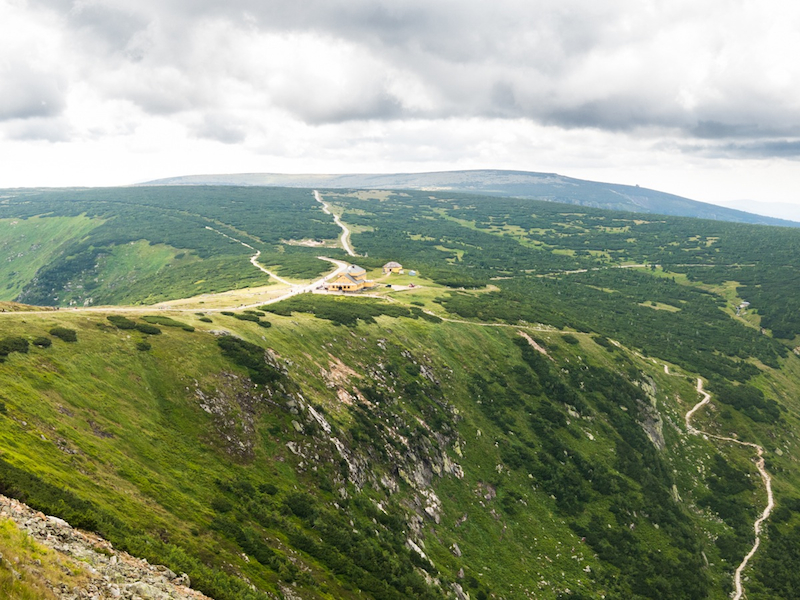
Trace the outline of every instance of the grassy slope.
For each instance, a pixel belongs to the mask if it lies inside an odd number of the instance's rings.
[[[263,273],[250,267],[246,257],[218,256],[201,259],[193,252],[179,249],[163,244],[151,244],[143,240],[115,246],[99,256],[95,268],[81,275],[75,275],[58,295],[60,305],[92,303],[99,304],[127,303],[132,304],[146,304],[203,293],[210,293],[268,284],[270,279]],[[0,266],[0,277],[6,284],[0,291],[0,300],[13,300],[31,283],[39,270],[45,268],[104,222],[100,218],[35,216],[24,219],[0,219],[0,247],[7,258]]]
[[[143,334],[109,328],[101,315],[27,315],[24,322],[8,316],[2,321],[3,335],[41,336],[56,322],[77,329],[79,342],[69,345],[57,339],[50,349],[32,349],[28,355],[12,354],[0,368],[0,386],[8,414],[0,419],[1,458],[88,499],[130,527],[179,546],[212,565],[226,562],[264,589],[279,589],[283,575],[242,559],[235,545],[208,528],[217,514],[211,503],[221,494],[214,481],[245,477],[254,483],[277,485],[279,501],[297,486],[328,508],[336,499],[306,463],[287,450],[286,441],[310,444],[332,466],[340,461],[320,440],[296,432],[285,406],[270,406],[258,411],[254,432],[241,438],[255,441],[252,456],[239,455],[226,437],[239,428],[227,429],[200,408],[196,389],[230,399],[243,392],[243,383],[219,374],[242,372],[221,355],[212,335],[171,328],[148,339],[154,348],[144,353],[134,347]],[[597,573],[614,574],[614,567],[603,565],[568,524],[556,501],[522,470],[507,468],[498,446],[515,437],[497,426],[476,402],[469,382],[476,373],[502,373],[521,365],[515,330],[381,317],[378,324],[347,329],[304,315],[270,318],[274,325],[269,331],[219,315],[211,325],[184,314],[176,318],[202,328],[235,330],[246,338],[273,348],[287,364],[305,399],[321,408],[345,440],[353,430],[354,410],[337,398],[338,388],[364,390],[373,378],[390,377],[374,365],[401,370],[400,382],[408,379],[400,349],[427,365],[441,381],[447,404],[458,409],[457,434],[442,451],[465,468],[464,478],[434,476],[432,484],[443,505],[439,524],[425,518],[420,536],[443,581],[457,581],[456,572],[463,567],[468,581],[508,598],[527,590],[547,599],[570,587],[593,597],[604,587],[595,578]],[[584,336],[577,347],[563,342],[559,333],[536,334],[564,368],[578,361],[614,368],[631,360],[657,384],[659,404],[665,415],[666,460],[675,471],[678,490],[686,509],[704,489],[703,471],[716,450],[700,438],[687,438],[668,423],[681,424],[683,412],[695,399],[691,380],[663,374],[662,365],[603,349]],[[558,434],[562,442],[591,461],[614,464],[613,435],[603,415],[595,412]],[[399,478],[385,458],[367,456],[372,472],[396,477],[400,491],[392,497],[375,482],[359,493],[350,485],[350,493],[388,501],[407,518],[419,493]],[[349,597],[349,593],[318,560],[300,553],[316,584],[300,586],[304,597]],[[425,407],[406,398],[386,408],[388,415],[414,427],[417,418],[430,420]],[[713,597],[724,597],[727,583],[717,550],[709,541],[703,548],[712,565]],[[666,538],[652,525],[638,519],[639,534],[653,548],[669,549]],[[264,529],[271,547],[283,553],[291,542],[281,530],[283,521]],[[320,376],[322,368],[330,372],[337,358],[353,371],[336,385]],[[695,526],[722,533],[727,528],[705,511],[695,516]],[[582,518],[595,514],[608,518],[607,502],[601,496]],[[739,467],[754,472],[746,457],[728,452]],[[455,557],[449,545],[457,542],[463,557]],[[485,499],[489,484],[497,491],[497,498]],[[786,461],[796,441],[786,440]],[[760,493],[753,489],[747,499],[759,502]],[[228,415],[239,423],[234,403]],[[526,409],[514,413],[523,420]],[[272,509],[281,514],[280,501]]]
[[[100,219],[92,219],[82,216],[74,217],[33,217],[26,219],[0,219],[0,250],[7,260],[0,262],[0,279],[6,283],[0,290],[0,300],[13,300],[35,275],[37,270],[45,266],[68,245],[82,238],[93,229],[104,222]]]
[[[51,600],[57,597],[48,586],[67,585],[70,589],[87,579],[80,566],[74,561],[61,557],[51,550],[44,547],[32,539],[27,533],[20,531],[11,519],[0,518],[0,554],[4,559],[0,565],[0,597],[10,600]]]
[[[212,257],[201,259],[192,253],[161,244],[152,245],[142,241],[115,247],[113,251],[105,257],[98,277],[100,285],[90,293],[97,296],[101,304],[152,304],[177,298],[184,298],[203,293],[213,293],[249,287],[268,285],[271,281],[267,275],[257,269],[241,267],[248,262],[245,257]],[[63,299],[68,302],[71,297],[67,296]],[[86,294],[77,293],[76,298]]]

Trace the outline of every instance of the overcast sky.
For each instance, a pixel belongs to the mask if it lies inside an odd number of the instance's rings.
[[[474,168],[501,168],[553,172],[574,177],[642,185],[710,202],[745,199],[800,203],[800,2],[787,0],[275,0],[0,0],[0,186],[77,185],[119,185],[183,174],[247,172],[331,173],[420,171]]]

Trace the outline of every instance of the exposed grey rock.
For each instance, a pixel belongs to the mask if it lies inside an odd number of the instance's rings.
[[[151,565],[146,561],[114,549],[110,543],[99,536],[74,529],[64,520],[37,512],[19,501],[0,495],[0,518],[10,519],[37,542],[61,554],[64,573],[70,576],[78,569],[84,574],[73,588],[66,584],[52,585],[50,589],[55,596],[63,600],[122,598],[129,600],[212,600],[206,596],[189,588],[189,577],[184,574],[178,576],[165,566]]]

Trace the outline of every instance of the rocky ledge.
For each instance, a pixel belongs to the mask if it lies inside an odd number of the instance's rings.
[[[165,566],[150,564],[146,561],[114,549],[110,543],[99,536],[74,529],[64,520],[41,513],[16,500],[0,495],[0,519],[10,519],[23,531],[41,545],[57,553],[61,570],[70,575],[75,571],[80,571],[81,576],[59,581],[52,581],[43,576],[44,582],[56,598],[67,600],[94,600],[119,598],[126,600],[210,600],[207,596],[189,588],[190,582],[186,574],[177,575]],[[28,565],[16,563],[9,556],[0,558],[17,578],[25,577],[26,572],[36,575],[36,564]]]

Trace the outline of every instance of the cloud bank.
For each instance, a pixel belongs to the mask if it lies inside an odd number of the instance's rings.
[[[494,123],[509,135],[526,127],[563,134],[562,146],[573,131],[595,131],[639,149],[643,144],[701,158],[797,159],[800,140],[800,4],[781,0],[710,0],[700,3],[683,0],[563,0],[429,1],[415,0],[227,0],[0,0],[0,18],[6,32],[0,38],[0,84],[0,134],[7,139],[43,139],[62,143],[131,135],[168,121],[165,132],[226,144],[246,144],[254,151],[267,152],[270,146],[300,156],[314,151],[294,144],[311,129],[337,128],[353,147],[391,131],[399,148],[411,134],[418,154],[435,147],[443,158],[456,150],[426,136],[422,124],[439,131],[443,123],[467,129],[476,123]]]

